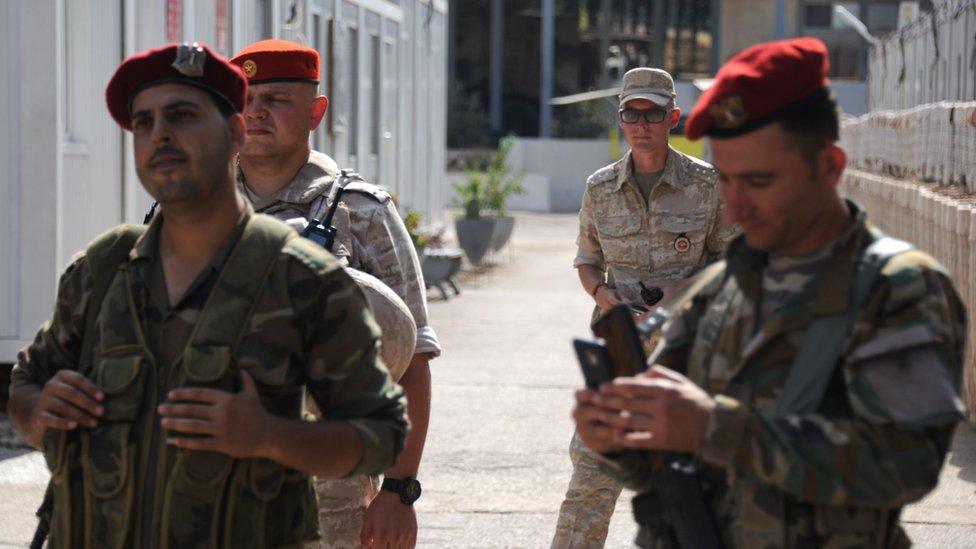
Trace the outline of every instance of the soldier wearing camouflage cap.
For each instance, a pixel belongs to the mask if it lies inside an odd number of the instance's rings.
[[[206,48],[195,44],[160,48],[134,55],[120,65],[105,90],[110,114],[133,135],[136,170],[144,187],[162,208],[149,226],[120,226],[102,235],[72,261],[60,280],[53,318],[42,326],[34,343],[22,350],[13,373],[9,406],[12,418],[25,439],[43,451],[51,472],[50,547],[295,547],[319,539],[316,505],[309,474],[332,478],[381,472],[398,457],[408,427],[405,398],[377,353],[379,332],[362,293],[335,258],[272,217],[254,213],[235,187],[232,159],[244,142],[243,108],[248,84],[239,69]],[[327,418],[313,423],[301,417],[306,391]]]
[[[687,520],[715,535],[715,544],[730,547],[907,547],[911,544],[899,522],[900,510],[934,488],[957,422],[965,412],[958,392],[965,347],[966,322],[963,305],[944,269],[928,255],[886,235],[868,222],[865,212],[837,192],[847,158],[838,141],[838,113],[827,84],[828,51],[818,39],[800,38],[755,45],[726,62],[697,104],[685,128],[691,139],[709,135],[727,217],[744,232],[730,244],[725,262],[703,281],[704,288],[672,313],[649,372],[592,390],[578,391],[574,416],[583,441],[601,455],[605,470],[641,494],[635,501],[640,547],[680,546]],[[662,508],[661,475],[663,452],[687,454],[696,462],[704,517],[677,516]]]
[[[410,341],[409,363],[399,364],[400,382],[410,403],[409,412],[412,427],[400,459],[386,472],[382,492],[377,476],[316,481],[323,534],[322,545],[334,548],[368,546],[412,547],[416,538],[417,523],[413,503],[420,491],[417,477],[429,420],[430,386],[429,360],[441,354],[440,343],[428,322],[425,289],[418,256],[389,193],[357,177],[346,185],[333,222],[337,230],[335,253],[349,267],[369,274],[388,286],[406,305],[416,325],[415,341]],[[340,169],[330,156],[309,147],[309,135],[325,117],[329,99],[317,93],[317,84],[320,78],[319,57],[317,50],[289,41],[273,39],[256,42],[237,53],[231,62],[241,67],[250,84],[248,104],[244,112],[248,136],[239,157],[238,187],[258,211],[285,220],[292,218],[324,219]],[[373,304],[381,294],[366,288]],[[385,326],[383,331],[390,332],[394,326]],[[384,345],[394,343],[384,336]]]
[[[578,252],[574,260],[582,287],[596,301],[595,317],[620,302],[639,308],[650,307],[672,291],[677,284],[719,258],[735,229],[723,224],[714,171],[707,163],[677,151],[668,145],[669,132],[680,120],[680,110],[676,105],[673,79],[665,70],[638,67],[625,73],[620,94],[619,123],[630,150],[623,158],[589,176],[579,214]],[[569,449],[574,471],[557,522],[553,547],[602,547],[621,485],[600,470],[597,458],[574,436]]]

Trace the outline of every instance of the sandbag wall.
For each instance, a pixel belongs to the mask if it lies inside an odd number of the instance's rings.
[[[964,102],[940,102],[897,111],[874,111],[856,118],[847,119],[843,124],[842,143],[848,154],[848,165],[868,172],[921,181],[956,186],[970,193],[976,192],[976,101]]]
[[[969,318],[968,348],[963,375],[963,394],[970,418],[976,420],[976,360],[973,355],[976,342],[976,248],[976,202],[971,198],[949,196],[937,187],[849,168],[844,175],[843,193],[863,206],[872,221],[890,235],[907,240],[929,253],[942,263],[951,275],[966,306]]]

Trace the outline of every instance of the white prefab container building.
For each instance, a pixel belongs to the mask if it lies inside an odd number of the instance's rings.
[[[313,146],[335,157],[340,166],[354,169],[396,194],[401,210],[417,209],[435,223],[442,214],[446,119],[447,1],[441,0],[17,0],[0,2],[0,231],[0,362],[11,362],[52,311],[57,279],[71,257],[96,235],[117,223],[140,223],[150,203],[137,178],[132,161],[131,136],[119,129],[107,114],[103,88],[121,60],[133,53],[172,42],[203,42],[227,57],[253,41],[273,37],[295,40],[315,47],[322,56],[322,90],[331,100],[328,117],[312,137]]]

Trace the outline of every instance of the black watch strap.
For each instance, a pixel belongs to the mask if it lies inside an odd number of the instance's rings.
[[[395,493],[399,495],[401,502],[407,505],[412,505],[420,496],[422,491],[420,482],[411,477],[407,477],[400,479],[385,477],[382,484],[381,489]]]

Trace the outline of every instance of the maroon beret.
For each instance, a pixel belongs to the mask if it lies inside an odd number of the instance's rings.
[[[116,70],[106,88],[106,102],[111,115],[123,129],[131,130],[131,102],[137,93],[151,86],[167,83],[178,83],[197,87],[211,94],[215,101],[221,101],[237,112],[242,112],[246,101],[247,82],[240,69],[205,46],[194,44],[171,45],[135,54],[124,61]]]
[[[829,67],[827,48],[818,38],[795,38],[758,44],[739,53],[723,65],[716,75],[714,82],[699,98],[685,125],[685,135],[693,140],[706,135],[717,137],[729,137],[750,132],[829,95],[827,75]]]
[[[241,68],[251,84],[280,81],[300,81],[318,83],[320,75],[319,54],[315,49],[290,41],[278,39],[269,39],[256,42],[246,47],[235,55],[230,61]]]

